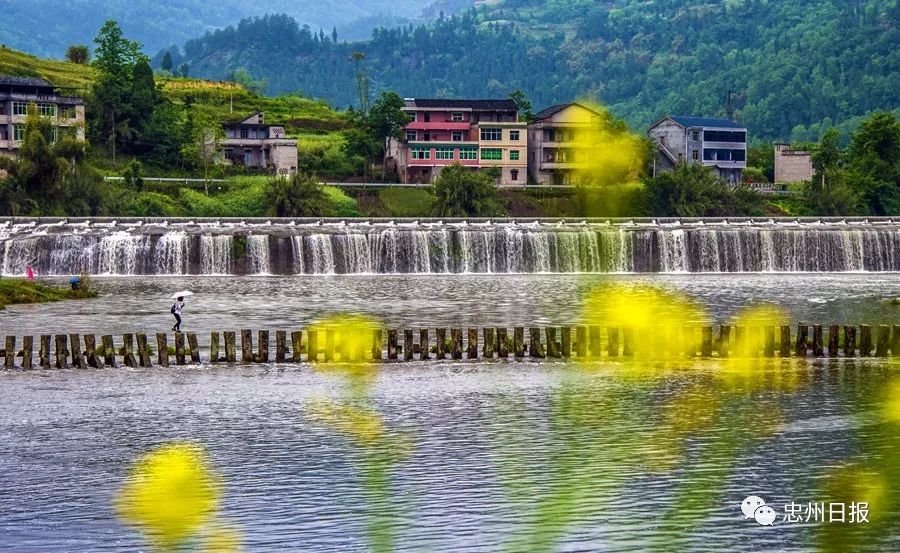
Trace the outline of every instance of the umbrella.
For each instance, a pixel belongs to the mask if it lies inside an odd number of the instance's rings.
[[[192,292],[185,290],[183,291],[177,292],[173,294],[172,293],[171,299],[176,299],[180,297],[186,297],[191,296],[194,294]]]

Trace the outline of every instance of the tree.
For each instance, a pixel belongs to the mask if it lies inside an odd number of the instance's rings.
[[[66,56],[66,60],[72,63],[83,65],[88,62],[89,54],[89,50],[87,45],[71,45],[67,47]]]
[[[520,119],[530,123],[533,119],[532,104],[531,102],[522,90],[517,90],[510,93],[509,97],[516,105]]]
[[[219,147],[224,134],[220,123],[212,113],[195,108],[189,112],[185,126],[185,140],[181,152],[184,159],[203,169],[206,191],[208,195],[209,166],[215,162]]]
[[[432,211],[435,216],[444,217],[482,217],[502,215],[504,211],[499,201],[497,188],[492,177],[485,172],[473,171],[457,163],[442,168],[434,183],[435,200],[432,206]]]
[[[245,68],[242,67],[235,70],[232,81],[242,86],[249,91],[262,96],[268,88],[268,81],[264,79],[255,80],[252,76]]]
[[[821,187],[826,187],[826,176],[837,170],[841,161],[842,154],[839,145],[840,136],[838,130],[832,127],[825,132],[812,154],[812,164],[815,171],[814,179],[820,182]]]
[[[326,215],[330,204],[326,195],[317,179],[310,175],[298,174],[291,177],[276,175],[269,179],[267,183],[267,195],[269,206],[269,215],[277,217],[309,217]]]
[[[161,94],[156,86],[152,69],[147,58],[142,58],[133,66],[128,110],[127,114],[130,120],[130,124],[134,129],[139,137],[143,139],[149,131],[148,127],[156,107],[161,100]]]
[[[162,59],[160,66],[164,71],[171,72],[173,66],[173,62],[171,54],[169,51],[166,51]]]
[[[846,163],[851,174],[855,176],[864,203],[870,213],[877,215],[893,215],[900,214],[900,125],[895,114],[888,112],[878,112],[865,119],[852,135],[846,158]]]
[[[144,181],[142,171],[142,165],[140,161],[134,159],[130,161],[122,175],[126,187],[139,193],[143,191]]]
[[[385,169],[387,152],[386,143],[387,139],[400,140],[404,126],[411,121],[411,117],[403,111],[406,102],[397,93],[384,91],[379,96],[373,104],[364,122],[365,130],[369,133],[371,141],[376,144],[381,153],[382,159],[382,182],[385,178]]]
[[[333,28],[331,36],[332,36],[332,42],[335,44],[337,44],[338,38],[338,34],[335,26]]]
[[[750,188],[743,186],[732,188],[704,165],[693,163],[681,163],[671,170],[645,180],[646,203],[651,216],[703,217],[716,216],[744,216],[761,214],[758,194]]]
[[[362,63],[365,58],[365,53],[358,51],[351,53],[351,60],[354,64],[355,68],[359,108],[363,115],[368,114],[369,100],[369,79],[367,74],[363,68]]]

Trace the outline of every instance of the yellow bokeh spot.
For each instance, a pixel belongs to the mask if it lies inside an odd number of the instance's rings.
[[[334,429],[350,438],[359,445],[371,445],[380,441],[385,434],[384,424],[378,413],[372,410],[359,408],[346,404],[337,403],[327,400],[315,400],[308,405],[306,412],[310,418]]]
[[[887,399],[884,408],[884,418],[887,422],[900,423],[900,379],[896,379],[888,385]]]
[[[238,553],[242,550],[241,545],[241,534],[234,528],[229,526],[219,525],[209,531],[203,545],[202,553]]]
[[[617,120],[604,106],[588,101],[577,102],[590,110],[572,110],[573,118],[566,124],[573,129],[573,135],[564,150],[566,161],[575,167],[575,182],[579,185],[601,187],[615,185],[624,185],[636,181],[645,164],[646,148],[642,137],[632,133],[624,122]]]
[[[320,349],[328,347],[328,336],[332,336],[334,341],[334,354],[331,361],[323,361],[323,356],[320,352],[319,359],[315,366],[319,370],[335,373],[348,378],[353,385],[368,384],[375,374],[376,365],[371,356],[373,341],[373,331],[381,327],[374,320],[361,315],[349,314],[338,314],[314,322],[308,330],[317,332],[318,345]]]
[[[215,513],[220,495],[219,482],[208,465],[204,452],[198,446],[187,443],[174,443],[158,448],[136,461],[125,484],[116,498],[116,509],[119,516],[129,523],[139,527],[156,547],[166,550],[178,546],[194,535]]]

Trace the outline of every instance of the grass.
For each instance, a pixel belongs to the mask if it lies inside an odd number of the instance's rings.
[[[428,216],[431,212],[431,207],[434,200],[434,197],[429,190],[412,188],[386,188],[379,190],[378,195],[379,200],[386,210],[389,216],[405,217]]]
[[[94,71],[92,67],[63,61],[44,59],[11,49],[0,45],[0,74],[6,75],[28,77],[38,77],[46,79],[53,85],[63,87],[75,87],[85,91],[94,80]]]
[[[0,309],[3,309],[6,305],[19,304],[42,303],[75,299],[95,298],[98,294],[89,287],[84,289],[74,290],[68,287],[54,286],[45,285],[38,282],[19,279],[0,278]]]

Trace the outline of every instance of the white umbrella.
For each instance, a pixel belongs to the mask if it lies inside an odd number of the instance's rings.
[[[177,292],[173,294],[172,293],[171,299],[176,299],[180,297],[186,297],[194,295],[192,292],[185,290],[183,291]]]

